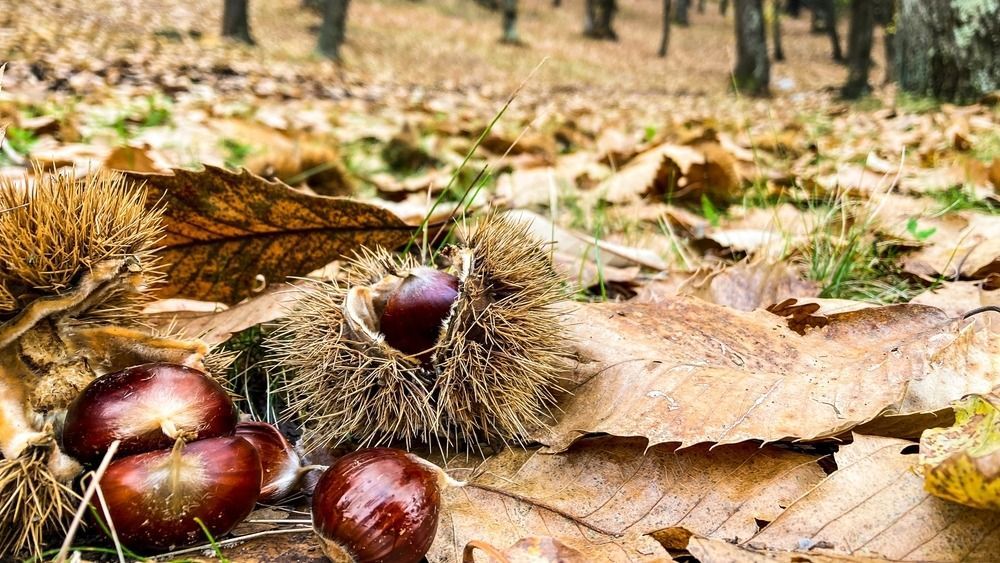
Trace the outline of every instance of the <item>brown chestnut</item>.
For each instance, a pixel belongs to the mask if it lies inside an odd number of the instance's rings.
[[[204,542],[208,539],[196,519],[200,519],[211,534],[216,537],[227,533],[250,514],[256,504],[262,481],[260,458],[255,448],[244,438],[232,436],[207,439],[188,444],[178,439],[173,449],[143,453],[119,459],[110,464],[100,482],[110,517],[122,544],[137,551],[164,551]],[[93,501],[96,512],[103,518],[101,508]]]
[[[276,502],[286,498],[298,490],[303,475],[319,466],[303,466],[302,460],[277,427],[268,423],[252,421],[254,422],[240,422],[236,427],[236,435],[245,439],[255,447],[260,455],[263,472],[263,479],[259,502],[266,503]]]
[[[238,411],[225,389],[204,373],[182,365],[161,363],[136,366],[98,377],[87,386],[68,408],[62,435],[64,450],[85,464],[97,464],[112,441],[121,440],[118,455],[122,457],[133,454],[168,448],[181,436],[189,441],[232,434],[238,420]]]
[[[312,505],[313,527],[320,539],[323,552],[335,563],[416,563],[427,553],[436,533],[440,503],[440,480],[443,472],[417,457],[399,450],[388,448],[370,448],[351,453],[340,458],[324,472],[315,488]]]
[[[390,295],[380,318],[380,330],[390,346],[406,354],[426,359],[437,342],[441,329],[458,295],[459,279],[453,275],[433,268],[423,266],[413,268],[400,284]]]

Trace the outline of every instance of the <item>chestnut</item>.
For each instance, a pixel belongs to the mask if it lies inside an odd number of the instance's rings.
[[[406,354],[426,359],[437,342],[440,332],[458,296],[458,277],[430,267],[414,267],[390,295],[380,318],[380,330],[389,345]]]
[[[154,363],[132,367],[95,378],[68,407],[62,437],[64,450],[79,461],[93,465],[100,461],[111,442],[121,440],[118,455],[122,457],[133,454],[168,448],[181,436],[189,441],[232,434],[238,421],[238,411],[225,389],[206,374],[192,368],[176,364]]]
[[[137,551],[165,551],[204,542],[208,539],[196,519],[200,519],[211,534],[216,537],[227,533],[250,514],[256,504],[262,481],[260,459],[256,449],[244,438],[232,436],[206,439],[188,444],[179,439],[172,449],[144,453],[118,459],[110,464],[100,482],[110,517],[122,544]],[[103,511],[93,501],[96,512],[103,519]]]
[[[300,457],[277,427],[268,423],[252,421],[253,422],[240,422],[236,427],[236,435],[245,439],[255,447],[260,455],[263,474],[263,481],[258,502],[267,503],[276,502],[286,498],[298,490],[302,478],[307,472],[319,466],[304,466]]]
[[[335,563],[417,563],[426,554],[435,536],[440,505],[440,480],[444,474],[440,469],[413,455],[392,448],[371,448],[357,451],[340,458],[323,473],[315,488],[312,504],[313,526],[325,554]]]

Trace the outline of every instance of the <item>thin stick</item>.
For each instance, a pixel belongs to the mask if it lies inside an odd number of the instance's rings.
[[[65,562],[76,533],[82,521],[85,511],[99,484],[99,482],[115,454],[120,444],[120,440],[115,440],[109,447],[101,463],[95,472],[92,480],[83,496],[80,504],[68,531],[60,550],[55,559],[56,563],[61,563]]]
[[[312,527],[297,528],[280,530],[270,530],[236,537],[216,542],[215,545],[220,547],[265,536],[283,534],[312,532]],[[161,554],[156,556],[156,559],[172,557],[183,554],[201,551],[214,548],[212,544],[204,544],[202,545]]]
[[[95,490],[105,518],[112,536],[112,539],[118,555],[120,563],[126,563],[121,544],[119,539],[105,499],[99,483]]]

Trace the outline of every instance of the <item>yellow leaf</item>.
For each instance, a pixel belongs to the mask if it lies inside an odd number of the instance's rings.
[[[920,459],[925,478],[925,489],[935,496],[977,508],[1000,510],[1000,397],[991,394],[985,396],[971,395],[954,404],[956,422],[952,427],[927,429],[921,436]]]

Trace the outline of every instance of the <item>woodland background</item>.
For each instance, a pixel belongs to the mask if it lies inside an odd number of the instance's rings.
[[[571,289],[575,306],[569,316],[580,362],[552,424],[524,448],[499,448],[485,459],[463,454],[437,460],[478,487],[451,494],[429,561],[458,561],[465,542],[481,538],[503,548],[529,535],[556,536],[591,560],[806,561],[987,561],[1000,550],[998,513],[942,500],[925,493],[915,453],[922,431],[954,423],[952,403],[971,393],[999,405],[1000,350],[995,313],[958,321],[965,312],[1000,302],[1000,4],[986,1],[696,2],[637,0],[453,0],[17,1],[0,8],[0,126],[4,126],[0,177],[29,187],[38,169],[120,169],[169,195],[164,259],[173,265],[148,318],[240,353],[227,378],[245,393],[245,411],[278,422],[281,398],[261,393],[260,341],[292,299],[283,284],[289,276],[337,277],[340,255],[366,244],[403,244],[414,230],[493,207],[508,209],[552,245],[554,263]],[[239,561],[320,560],[320,552],[302,530],[238,543],[223,554]],[[344,207],[324,196],[349,196],[392,212],[312,225],[305,239],[293,210]],[[289,529],[276,520],[303,518],[290,510],[265,508],[238,534]],[[181,241],[186,228],[197,223],[228,235]],[[258,197],[285,211],[272,214],[251,205]],[[780,22],[781,58],[775,53],[775,22]]]

